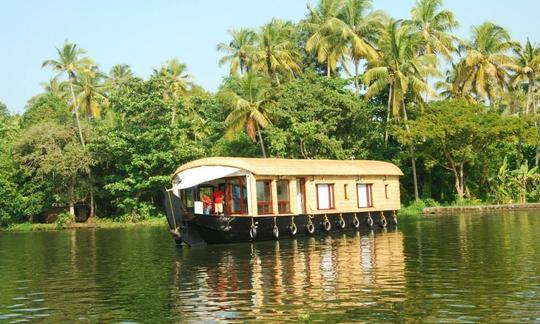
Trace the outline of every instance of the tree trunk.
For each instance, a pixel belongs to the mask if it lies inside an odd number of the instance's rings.
[[[256,124],[257,132],[259,139],[259,141],[261,148],[262,153],[264,158],[266,158],[267,157],[263,139],[260,128],[257,122]]]
[[[534,97],[534,78],[533,76],[529,74],[528,77],[528,84],[527,99],[526,106],[525,115],[529,115],[532,111],[534,111],[533,105]]]
[[[328,59],[327,64],[327,77],[330,77],[331,76],[330,67],[330,63]]]
[[[74,194],[75,180],[76,179],[72,178],[68,188],[69,202],[69,211],[71,215],[75,218],[75,205],[74,207],[75,201]]]
[[[82,131],[79,114],[79,104],[77,103],[73,88],[73,81],[71,77],[70,78],[70,89],[72,97],[74,108],[77,126],[80,140],[83,147],[85,147],[85,142]]]
[[[416,201],[420,200],[419,192],[418,187],[417,172],[416,168],[415,153],[414,145],[411,141],[409,151],[411,158],[411,163],[413,179],[413,183],[415,199]],[[410,134],[410,128],[408,124],[408,118],[406,110],[405,104],[406,103],[402,102],[402,106],[403,116],[405,127],[408,133]]]
[[[173,103],[172,111],[171,122],[171,127],[174,127],[175,122],[176,118],[177,111],[175,110],[177,110],[176,105],[176,99]]]
[[[360,61],[356,59],[354,60],[355,70],[355,92],[358,97],[360,91],[360,87],[358,79],[359,62]]]
[[[384,142],[384,146],[387,147],[388,140],[389,136],[388,128],[389,126],[391,113],[392,93],[392,87],[390,87],[389,92],[389,94],[387,106],[387,115],[385,127]]]

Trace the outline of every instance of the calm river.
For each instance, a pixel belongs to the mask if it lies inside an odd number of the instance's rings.
[[[86,230],[34,233],[0,233],[0,322],[34,321],[63,322],[78,320],[84,322],[192,322],[297,321],[301,319],[330,322],[352,321],[373,322],[472,322],[477,321],[540,322],[540,212],[432,217],[421,219],[401,219],[398,230],[360,233],[350,232],[340,235],[274,242],[212,246],[201,248],[175,247],[166,228],[145,228]]]

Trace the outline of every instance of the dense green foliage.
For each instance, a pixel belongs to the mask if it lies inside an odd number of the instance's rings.
[[[218,44],[217,50],[224,54],[219,64],[230,64],[230,75],[224,79],[217,93],[209,93],[193,82],[186,65],[174,58],[165,62],[146,80],[135,77],[127,64],[115,65],[107,75],[75,44],[68,42],[58,49],[55,58],[43,62],[55,75],[44,87],[44,91],[30,99],[22,116],[10,115],[5,105],[0,104],[0,226],[35,220],[52,209],[74,213],[77,205],[89,206],[91,215],[138,221],[161,212],[163,192],[170,184],[170,176],[178,165],[203,156],[237,156],[318,159],[375,159],[391,161],[400,166],[405,175],[402,179],[402,200],[406,203],[416,199],[414,210],[426,205],[477,202],[509,203],[540,200],[539,146],[539,116],[536,104],[540,74],[540,47],[528,41],[523,46],[513,41],[505,29],[491,22],[474,27],[470,40],[460,40],[451,32],[458,24],[451,11],[445,9],[441,0],[418,0],[409,19],[394,19],[379,11],[372,11],[370,0],[322,0],[316,6],[309,6],[306,18],[297,23],[274,19],[257,29],[230,29],[231,41]],[[67,220],[65,214],[57,222],[63,228]],[[440,66],[450,67],[444,74]]]

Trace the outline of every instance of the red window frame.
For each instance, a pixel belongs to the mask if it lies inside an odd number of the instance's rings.
[[[279,182],[284,182],[286,183],[286,187],[287,193],[286,191],[287,200],[279,200],[279,196],[277,197],[278,201],[278,213],[283,214],[291,213],[290,189],[290,184],[289,180],[277,180],[276,183],[276,187],[280,186],[279,185]],[[288,209],[284,209],[285,206],[288,206]]]
[[[324,183],[319,183],[321,184],[316,184],[316,191],[317,205],[317,209],[320,210],[330,210],[335,209],[335,199],[334,184]],[[329,190],[328,189],[329,198],[328,196],[329,202],[329,208],[320,209],[319,194],[319,185],[327,185]]]
[[[260,182],[264,183],[265,190],[267,189],[269,193],[269,196],[270,200],[268,201],[259,201],[257,196],[257,211],[259,215],[264,215],[273,214],[273,200],[271,186],[271,180],[257,180],[255,183]],[[265,212],[259,213],[259,207],[262,207],[262,210],[264,210],[266,206],[268,211],[269,212]],[[257,190],[257,185],[256,188]]]
[[[373,200],[372,189],[373,184],[369,183],[359,183],[356,185],[356,189],[357,203],[358,208],[370,208],[374,206],[373,204]],[[359,185],[365,185],[366,187],[366,194],[367,206],[365,206],[361,207],[360,204],[359,197],[359,193],[358,189]]]
[[[233,177],[225,179],[226,188],[225,189],[225,204],[226,210],[229,215],[243,215],[247,214],[247,205],[243,203],[246,198],[244,195],[244,190],[247,189],[243,177]],[[233,213],[232,207],[233,205],[232,189],[233,183],[230,183],[232,179],[238,180],[240,188],[240,212]]]

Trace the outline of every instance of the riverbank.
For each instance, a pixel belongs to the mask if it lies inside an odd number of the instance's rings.
[[[49,231],[69,229],[92,228],[122,228],[140,226],[165,226],[167,223],[165,217],[156,217],[154,218],[150,218],[146,220],[135,222],[124,222],[101,218],[97,218],[94,220],[90,220],[84,223],[71,222],[60,226],[56,223],[43,224],[41,223],[33,223],[25,222],[27,223],[14,224],[6,228],[0,228],[0,231],[13,232]]]
[[[489,212],[507,210],[527,210],[540,209],[540,203],[526,203],[522,204],[515,204],[493,205],[481,205],[459,206],[448,206],[426,207],[422,209],[422,214],[425,215],[441,214],[458,213],[468,213]]]

